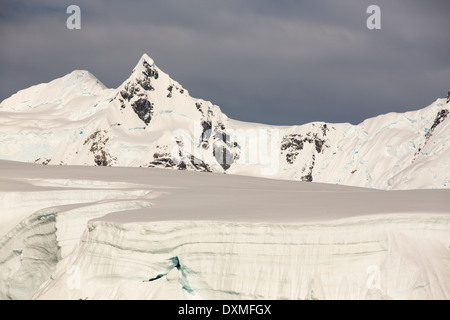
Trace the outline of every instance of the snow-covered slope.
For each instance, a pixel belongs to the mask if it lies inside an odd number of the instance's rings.
[[[87,71],[75,71],[59,79],[22,90],[0,103],[0,175],[0,299],[340,299],[450,299],[450,189],[450,122],[448,101],[439,99],[423,109],[402,114],[388,114],[369,119],[357,125],[317,122],[299,126],[275,126],[231,120],[210,102],[191,97],[188,91],[157,67],[149,56],[143,55],[129,77],[118,88],[109,89]],[[377,189],[424,189],[386,191]]]
[[[424,109],[400,114],[392,113],[368,119],[357,125],[316,122],[298,126],[274,126],[242,122],[230,119],[210,102],[191,97],[188,91],[157,67],[149,56],[144,54],[128,78],[117,89],[107,89],[93,76],[85,71],[75,71],[59,79],[23,90],[0,103],[0,159],[57,165],[61,164],[111,166],[159,167],[267,177],[278,179],[299,180],[388,189],[450,188],[450,123],[448,115],[450,106],[445,99],[438,99]]]
[[[449,214],[450,190],[410,190],[388,191],[323,184],[150,168],[131,168],[67,166],[46,166],[0,160],[0,299],[329,299],[450,299],[450,218]]]

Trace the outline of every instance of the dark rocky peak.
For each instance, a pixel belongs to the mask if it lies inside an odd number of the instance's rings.
[[[149,124],[153,115],[153,111],[154,103],[149,99],[148,93],[155,90],[154,88],[153,81],[156,81],[159,77],[159,72],[152,59],[146,54],[144,54],[139,61],[133,70],[131,75],[119,88],[116,97],[120,103],[121,109],[125,109],[129,105],[141,120],[147,125]]]
[[[137,78],[142,78],[142,77],[158,79],[159,75],[157,68],[152,58],[150,58],[147,54],[143,54],[139,61],[135,67],[132,72],[132,76],[134,76]]]
[[[134,93],[138,92],[141,89],[145,91],[150,91],[155,90],[151,83],[159,78],[159,72],[152,59],[145,53],[141,58],[138,63],[133,70],[131,76],[126,80],[122,86],[123,90]]]

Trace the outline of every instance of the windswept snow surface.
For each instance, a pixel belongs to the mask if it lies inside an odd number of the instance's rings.
[[[145,53],[127,78],[118,88],[108,89],[88,71],[77,70],[61,78],[25,89],[0,102],[0,271],[0,299],[397,299],[450,299],[450,104],[444,99],[437,99],[425,108],[401,114],[391,113],[368,119],[358,125],[316,122],[298,126],[275,126],[237,121],[229,118],[214,103],[191,97],[187,90],[156,66]]]
[[[237,121],[228,118],[219,107],[208,101],[191,97],[186,89],[156,66],[150,56],[144,54],[128,78],[118,88],[108,89],[88,71],[78,70],[58,79],[22,90],[0,103],[0,159],[56,165],[155,167],[245,175],[281,179],[320,182],[380,189],[450,189],[450,104],[443,98],[437,99],[425,108],[405,113],[390,113],[366,120],[360,124],[315,122],[297,126],[275,126]]]
[[[334,299],[450,299],[450,190],[409,190],[385,191],[328,184],[268,179],[245,176],[145,168],[68,166],[49,166],[0,160],[0,299]]]

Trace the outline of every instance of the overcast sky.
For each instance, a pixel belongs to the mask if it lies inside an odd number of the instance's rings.
[[[317,121],[358,123],[369,117],[390,112],[401,112],[423,108],[438,98],[445,97],[450,87],[450,1],[446,0],[270,0],[161,0],[127,1],[102,0],[76,1],[2,0],[0,7],[0,101],[21,89],[60,77],[76,69],[87,69],[108,87],[117,87],[127,78],[143,53],[150,55],[155,61],[156,65],[185,87],[193,97],[209,100],[220,107],[229,117],[245,121],[291,125]],[[81,30],[66,29],[67,8],[71,3],[81,7]],[[366,26],[368,5],[379,5],[381,12],[381,30],[369,30]]]

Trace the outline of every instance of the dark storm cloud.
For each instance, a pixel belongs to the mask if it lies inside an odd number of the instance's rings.
[[[146,52],[153,58],[158,66],[189,90],[192,96],[207,99],[218,105],[229,117],[242,120],[278,124],[299,124],[315,120],[358,123],[368,117],[392,111],[400,112],[424,107],[450,90],[450,25],[448,17],[450,1],[350,1],[238,0],[90,1],[22,1],[6,1],[1,7],[0,22],[1,49],[0,54],[0,100],[25,87],[54,79],[77,69],[88,69],[109,87],[116,87],[126,79],[142,54]],[[68,14],[64,11],[70,3],[81,6],[81,30],[68,30],[65,25]],[[381,7],[381,30],[367,30],[366,25],[366,9],[371,3]]]

